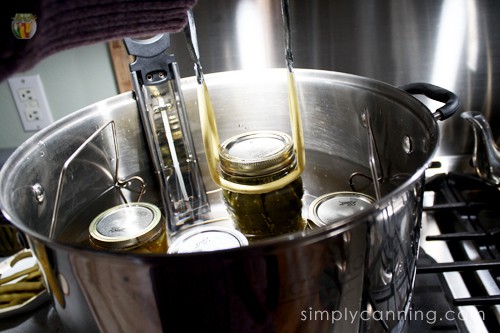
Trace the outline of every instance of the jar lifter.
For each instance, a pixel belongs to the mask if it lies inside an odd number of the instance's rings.
[[[222,178],[218,169],[220,161],[219,155],[220,143],[215,116],[204,77],[200,60],[194,16],[192,10],[188,11],[188,24],[184,30],[190,55],[192,59],[198,84],[197,88],[199,111],[204,146],[211,178],[217,185],[225,189],[235,192],[251,194],[259,194],[274,191],[285,186],[300,176],[305,168],[305,157],[303,133],[296,87],[295,78],[292,65],[293,61],[292,52],[288,0],[281,0],[283,23],[285,34],[285,56],[288,72],[288,87],[289,111],[294,149],[296,150],[297,162],[296,167],[288,174],[284,177],[266,184],[256,185],[246,185],[238,184]]]

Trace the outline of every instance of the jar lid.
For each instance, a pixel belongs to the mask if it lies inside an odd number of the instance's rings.
[[[295,160],[295,156],[293,144],[291,137],[285,133],[273,131],[257,131],[240,134],[225,141],[222,145],[219,153],[221,170],[227,174],[239,176],[264,176],[269,175],[284,169],[292,164]]]
[[[332,193],[326,194],[315,199],[309,207],[309,220],[315,225],[320,227],[326,225],[331,224],[341,219],[371,207],[375,200],[371,197],[362,193],[354,192],[336,192]]]
[[[156,235],[162,230],[161,215],[161,211],[157,206],[147,203],[130,203],[117,206],[107,210],[96,217],[89,226],[90,239],[97,245],[105,248],[114,249],[124,249],[139,246]]]
[[[205,252],[241,247],[248,245],[248,241],[244,235],[235,229],[219,226],[200,226],[183,233],[173,242],[169,248],[167,253],[171,254],[178,253]]]

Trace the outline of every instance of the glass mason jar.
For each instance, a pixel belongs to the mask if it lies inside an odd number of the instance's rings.
[[[199,226],[193,227],[180,234],[170,245],[167,254],[173,254],[215,251],[241,247],[248,245],[248,241],[243,234],[233,228],[223,226],[206,224]]]
[[[313,228],[333,224],[349,216],[368,209],[372,207],[375,199],[365,194],[357,192],[344,191],[325,194],[315,199],[309,206],[309,216],[310,220],[309,227]]]
[[[160,210],[157,206],[147,203],[130,203],[117,206],[107,210],[95,218],[89,226],[90,245],[97,249],[103,249],[121,252],[125,251],[136,253],[166,253],[167,249],[166,226]]]
[[[282,178],[292,171],[296,165],[296,158],[293,144],[290,136],[284,133],[272,131],[256,131],[242,134],[231,138],[223,143],[219,154],[220,160],[220,170],[222,178],[235,183],[245,185],[262,185]],[[253,241],[297,231],[304,230],[307,223],[302,217],[302,207],[303,185],[301,177],[299,177],[277,190],[265,193],[251,194],[234,192],[226,189],[222,189],[225,204],[236,228],[246,236],[249,241]]]

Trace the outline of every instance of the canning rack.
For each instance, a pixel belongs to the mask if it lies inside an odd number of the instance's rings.
[[[370,176],[360,172],[353,172],[349,178],[349,185],[352,191],[357,192],[357,187],[355,184],[355,179],[362,178],[372,183],[375,194],[375,197],[378,202],[382,195],[381,193],[380,184],[387,181],[400,181],[409,178],[411,175],[404,173],[398,173],[392,176],[388,177],[385,176],[375,138],[373,133],[370,115],[368,110],[366,107],[361,114],[361,121],[362,125],[366,130],[367,135],[368,157]]]
[[[59,175],[52,218],[49,233],[50,238],[54,238],[60,213],[61,203],[64,197],[65,187],[68,183],[74,185],[79,179],[74,176],[74,171],[85,167],[102,174],[110,181],[103,190],[102,187],[97,187],[96,194],[97,198],[117,188],[119,197],[124,203],[129,203],[122,190],[126,189],[137,195],[135,202],[140,202],[146,187],[144,179],[138,176],[133,176],[126,178],[122,178],[118,175],[120,164],[120,160],[115,121],[111,120],[99,128],[82,143],[64,163]],[[112,149],[106,148],[106,130],[111,132],[112,142]],[[95,162],[97,162],[103,160],[106,162],[104,166]],[[91,154],[91,159],[85,160],[86,154]],[[107,163],[110,161],[115,163]],[[73,201],[72,206],[75,206]]]

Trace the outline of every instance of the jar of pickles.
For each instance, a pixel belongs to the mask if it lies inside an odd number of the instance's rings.
[[[142,203],[135,202],[116,206],[103,212],[94,219],[89,227],[89,234],[91,246],[98,249],[103,249],[122,252],[145,253],[166,253],[167,249],[166,226],[160,210],[157,206],[147,203]]]
[[[220,159],[220,171],[222,178],[237,184],[248,185],[264,185],[282,178],[295,169],[297,163],[294,148],[291,137],[285,133],[273,131],[255,131],[241,134],[229,139],[222,144],[219,155]],[[303,185],[301,177],[299,176],[279,189],[255,194],[241,193],[223,188],[223,197],[229,213],[237,229],[247,237],[249,241],[254,241],[305,229],[306,222],[302,217],[302,207]]]

